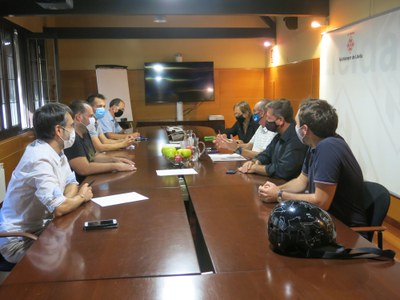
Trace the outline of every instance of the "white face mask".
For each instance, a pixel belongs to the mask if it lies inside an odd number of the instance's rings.
[[[74,128],[70,133],[70,131],[64,128],[63,129],[68,132],[69,132],[69,136],[68,140],[65,140],[61,138],[63,140],[64,144],[64,149],[71,148],[75,141],[75,132]]]
[[[301,143],[305,144],[304,143],[304,136],[301,135],[301,127],[298,127],[297,124],[295,128],[298,139],[302,142]]]
[[[89,125],[87,126],[92,125],[90,126],[95,126],[95,123],[96,121],[94,117],[90,117],[89,120]]]

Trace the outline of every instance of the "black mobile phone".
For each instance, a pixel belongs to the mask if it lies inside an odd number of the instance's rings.
[[[226,172],[226,174],[234,174],[238,171],[235,169],[227,169]]]
[[[118,221],[115,219],[107,219],[105,220],[98,220],[88,221],[84,222],[84,224],[83,229],[86,230],[103,229],[107,229],[116,228],[118,227]]]

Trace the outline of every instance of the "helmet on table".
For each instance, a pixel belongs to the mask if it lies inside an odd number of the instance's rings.
[[[337,248],[336,239],[336,230],[332,219],[327,212],[315,205],[305,201],[299,201],[289,200],[276,205],[271,212],[268,222],[268,237],[273,251],[283,255],[302,257],[322,257],[324,247],[330,247]]]

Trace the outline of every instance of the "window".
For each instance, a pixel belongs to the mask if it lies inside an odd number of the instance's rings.
[[[20,131],[32,127],[32,116],[34,111],[38,108],[49,102],[58,102],[59,98],[57,41],[53,38],[44,38],[43,35],[32,33],[14,24],[5,20],[0,20],[0,139],[6,138],[15,135]]]
[[[50,102],[58,102],[59,98],[57,79],[57,70],[56,41],[53,39],[29,39],[28,44],[29,52],[31,83],[32,92],[34,107],[36,109]]]
[[[0,47],[0,88],[1,86],[0,99],[1,103],[0,110],[0,133],[5,134],[13,133],[21,129],[21,122],[19,96],[19,70],[17,68],[17,56],[19,55],[16,50],[18,47],[18,35],[16,31],[0,24],[0,38],[1,42]]]

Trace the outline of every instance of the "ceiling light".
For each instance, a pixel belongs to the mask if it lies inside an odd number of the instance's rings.
[[[155,15],[153,21],[156,23],[166,23],[166,19],[165,16],[159,15]]]
[[[311,23],[311,27],[313,28],[317,28],[329,26],[329,17],[325,17],[327,18],[314,18],[312,22]]]
[[[313,28],[317,28],[321,27],[321,23],[317,21],[312,21],[311,24],[312,29]]]
[[[272,44],[270,41],[265,41],[263,44],[265,48],[267,48],[273,45]]]

